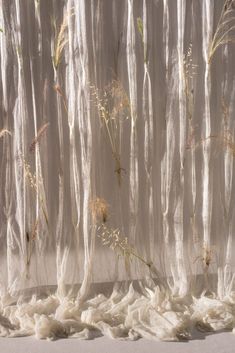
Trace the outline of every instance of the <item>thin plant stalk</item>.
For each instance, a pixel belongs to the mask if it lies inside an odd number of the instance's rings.
[[[29,266],[31,261],[32,253],[33,249],[32,246],[32,242],[34,242],[36,238],[37,231],[38,225],[38,220],[37,218],[34,224],[31,232],[29,234],[27,231],[26,236],[26,238],[28,246],[27,258],[26,265]]]
[[[159,278],[161,277],[159,271],[155,267],[152,261],[148,261],[133,248],[128,242],[127,237],[123,237],[119,229],[118,228],[114,229],[108,227],[103,223],[97,227],[98,236],[101,240],[103,245],[107,246],[118,254],[118,256],[123,256],[125,260],[130,260],[134,257],[149,268],[150,272],[157,277],[162,285],[166,288],[166,281]]]
[[[40,193],[39,188],[39,182],[35,179],[37,179],[36,176],[31,173],[31,169],[29,164],[24,160],[23,161],[24,168],[25,174],[25,176],[29,182],[30,187],[34,190],[38,198],[42,212],[44,216],[48,229],[49,227],[49,221],[46,209],[45,202],[43,197]]]
[[[111,149],[112,155],[115,162],[115,173],[117,174],[118,182],[119,186],[121,186],[122,173],[126,171],[122,166],[121,161],[119,141],[120,125],[124,119],[128,119],[130,111],[130,103],[128,98],[119,81],[113,80],[104,90],[103,94],[100,93],[96,87],[92,86],[93,92],[95,99],[97,108],[101,123],[104,125],[107,135]]]
[[[29,148],[30,152],[34,152],[35,150],[36,144],[37,146],[42,136],[45,132],[47,129],[49,125],[49,123],[45,123],[45,125],[44,123],[38,131],[37,134],[31,143]]]

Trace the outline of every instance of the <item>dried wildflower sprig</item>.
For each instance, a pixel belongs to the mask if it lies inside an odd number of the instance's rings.
[[[235,42],[235,1],[233,0],[225,0],[218,23],[216,29],[216,30],[211,43],[209,52],[208,63],[210,64],[213,57],[215,53],[219,46],[226,44],[230,42]]]
[[[144,42],[144,33],[143,22],[141,18],[139,16],[137,19],[137,27],[139,34],[140,34],[143,47],[144,51],[144,63],[147,63],[147,49]]]
[[[66,34],[68,23],[68,16],[66,12],[63,17],[63,20],[59,30],[58,32],[57,27],[55,23],[54,22],[55,34],[55,40],[53,57],[52,59],[55,70],[57,70],[61,62],[63,50],[68,41]]]
[[[227,130],[226,129],[222,135],[212,135],[205,137],[207,138],[202,139],[198,142],[193,144],[187,145],[186,149],[196,148],[201,146],[201,145],[209,140],[212,140],[217,141],[223,146],[229,150],[231,154],[235,157],[235,144],[233,136],[230,131]]]
[[[199,260],[201,260],[206,270],[208,270],[210,265],[212,262],[214,255],[215,257],[215,252],[214,247],[207,245],[209,244],[204,244],[201,248],[200,252],[202,253],[198,256],[196,258],[193,263],[195,263]]]
[[[227,148],[233,156],[234,158],[235,156],[235,144],[233,136],[231,132],[227,130],[225,130],[223,134],[224,135],[218,136],[218,138],[219,140],[225,148]]]
[[[144,37],[143,22],[142,20],[139,16],[137,19],[137,28],[140,35],[143,47],[144,47]],[[146,59],[146,54],[144,51],[144,62],[148,61]]]
[[[101,240],[103,245],[107,246],[116,252],[117,252],[117,254],[126,258],[131,259],[131,257],[135,257],[143,263],[150,268],[153,262],[149,262],[143,258],[140,254],[138,254],[134,248],[129,245],[127,237],[123,237],[120,231],[117,227],[116,229],[110,228],[103,224],[99,226],[98,226],[97,230],[98,232],[98,236]]]
[[[4,135],[8,135],[7,134],[11,136],[12,135],[10,131],[6,129],[2,129],[1,131],[0,129],[0,137],[1,139]]]
[[[29,150],[30,152],[34,152],[35,150],[36,145],[39,143],[42,136],[45,132],[47,129],[49,125],[49,123],[46,123],[41,126],[41,127],[38,131],[36,136],[35,137],[32,141],[30,145]]]
[[[193,124],[194,99],[194,83],[193,79],[194,77],[197,73],[197,67],[198,66],[193,63],[192,52],[192,43],[190,43],[187,51],[183,58],[183,70],[184,90],[185,96],[188,121],[189,127],[188,125],[189,133],[186,144],[186,149],[190,148],[190,146],[194,143],[195,139],[195,127]]]
[[[43,214],[47,225],[49,228],[49,222],[47,213],[46,208],[45,201],[43,197],[40,192],[40,185],[42,182],[42,180],[38,180],[35,173],[33,174],[32,174],[30,165],[23,159],[23,164],[24,168],[25,176],[29,182],[30,187],[33,189],[38,197]]]
[[[108,218],[109,208],[109,206],[106,200],[102,198],[98,198],[98,197],[96,198],[91,200],[89,206],[89,207],[91,211],[92,217],[95,223],[99,222],[103,223],[107,222]]]
[[[192,43],[190,43],[189,47],[183,59],[183,75],[184,81],[185,95],[187,103],[187,107],[188,117],[190,121],[192,119],[193,111],[194,94],[193,85],[193,78],[195,74],[196,76],[197,70],[196,72],[197,66],[198,65],[193,64],[192,53]]]
[[[229,108],[227,102],[226,102],[224,97],[222,97],[221,100],[222,111],[224,124],[227,125],[229,114]]]
[[[68,22],[68,18],[73,15],[73,11],[69,11],[64,13],[63,20],[59,30],[59,32],[57,28],[56,21],[53,21],[55,36],[53,55],[52,59],[54,70],[55,78],[55,82],[54,89],[59,96],[61,97],[64,108],[68,116],[68,109],[66,100],[65,96],[61,87],[58,73],[58,69],[62,59],[62,55],[65,47],[68,41],[67,36]]]
[[[67,36],[68,22],[69,17],[74,15],[73,8],[69,11],[64,13],[63,18],[63,20],[60,26],[59,31],[55,20],[53,22],[54,30],[55,34],[55,38],[53,54],[53,65],[56,72],[61,62],[63,52],[65,47],[68,42]]]
[[[143,22],[141,18],[139,16],[137,19],[137,28],[139,33],[140,33],[142,41],[143,43]]]
[[[129,99],[120,82],[115,80],[108,84],[102,92],[95,87],[91,85],[93,96],[94,96],[100,119],[101,122],[105,128],[108,137],[116,167],[115,172],[117,175],[119,187],[121,184],[122,173],[126,170],[121,166],[120,147],[120,129],[122,122],[130,117],[130,103]]]

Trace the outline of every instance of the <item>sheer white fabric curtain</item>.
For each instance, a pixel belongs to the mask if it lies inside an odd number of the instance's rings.
[[[39,338],[73,336],[88,338],[103,334],[113,337],[136,339],[141,336],[153,339],[184,339],[189,337],[192,324],[204,330],[233,329],[235,320],[234,267],[234,158],[235,152],[234,129],[235,97],[233,32],[235,8],[234,1],[206,0],[197,1],[189,0],[29,0],[0,0],[0,164],[0,334],[6,336],[35,334]],[[218,22],[223,27],[218,31]]]

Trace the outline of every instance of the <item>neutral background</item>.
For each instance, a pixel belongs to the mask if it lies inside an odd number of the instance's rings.
[[[40,353],[44,352],[49,353],[119,353],[123,352],[128,353],[180,353],[210,353],[214,352],[219,353],[235,353],[235,335],[228,333],[219,333],[217,334],[209,335],[205,336],[201,334],[198,334],[198,339],[187,342],[173,342],[156,342],[143,339],[133,342],[126,342],[115,340],[111,340],[103,337],[90,341],[81,341],[76,339],[72,340],[70,339],[55,341],[54,342],[38,341],[33,338],[28,338],[0,339],[0,353]]]

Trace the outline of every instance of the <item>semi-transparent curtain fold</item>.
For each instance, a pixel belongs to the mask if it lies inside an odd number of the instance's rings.
[[[202,330],[234,329],[235,322],[234,191],[235,121],[234,48],[235,2],[231,0],[49,0],[0,0],[0,306],[0,336],[35,335],[39,338],[73,337],[91,338],[104,334],[113,338],[136,339],[142,337],[167,340],[189,339],[193,325]]]

